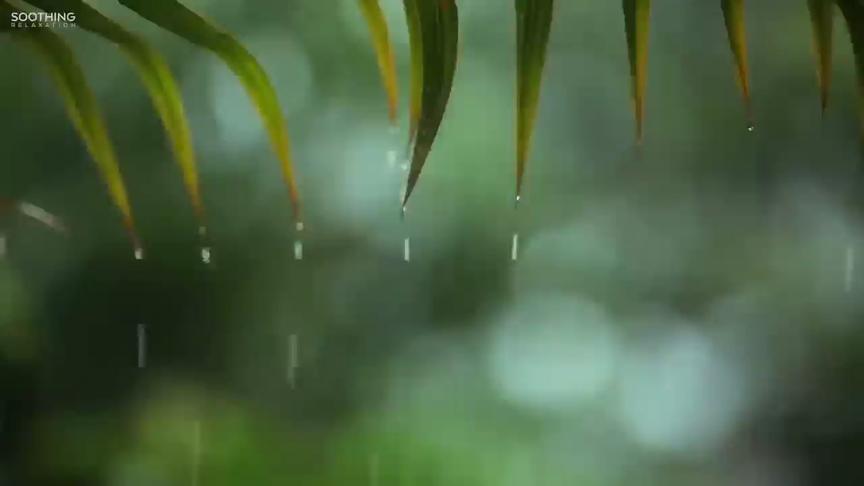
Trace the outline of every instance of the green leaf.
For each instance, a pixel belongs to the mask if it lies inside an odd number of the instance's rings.
[[[422,105],[403,204],[403,208],[412,194],[439,130],[450,96],[456,69],[459,31],[457,6],[455,0],[413,0],[418,13],[422,40],[423,81],[422,88]]]
[[[409,120],[409,148],[414,143],[422,109],[423,83],[423,43],[419,10],[417,4],[418,0],[403,0],[408,28],[411,59],[411,74]]]
[[[644,132],[645,93],[646,91],[651,0],[623,0],[623,4],[632,86],[632,99],[635,115],[637,142],[641,143]]]
[[[818,67],[817,71],[820,90],[822,112],[826,112],[829,100],[832,77],[832,58],[833,54],[834,0],[808,0],[808,4],[813,31],[814,45]]]
[[[204,227],[205,221],[205,213],[201,195],[196,158],[190,130],[186,118],[184,106],[178,85],[167,63],[162,56],[138,37],[85,3],[81,0],[28,0],[29,3],[46,11],[71,11],[76,13],[76,24],[80,27],[96,34],[116,44],[130,61],[138,73],[161,119],[171,143],[172,152],[181,170],[186,190],[200,224]]]
[[[859,109],[861,117],[861,132],[862,140],[864,140],[864,5],[858,0],[836,0],[846,21],[852,43],[858,77],[859,91]]]
[[[390,41],[389,30],[378,0],[358,0],[363,14],[369,26],[378,61],[379,68],[384,86],[388,97],[389,115],[391,122],[395,122],[397,117],[398,103],[398,86],[393,49]]]
[[[63,39],[48,29],[38,28],[19,29],[10,27],[10,23],[4,22],[0,28],[14,37],[32,46],[45,62],[62,95],[70,118],[96,164],[108,188],[109,194],[114,204],[120,211],[126,228],[136,250],[140,250],[140,240],[135,229],[132,211],[125,185],[109,135],[95,96],[89,86],[73,51]],[[0,16],[8,19],[15,10],[4,0],[0,0]]]
[[[738,84],[741,90],[746,112],[748,127],[752,129],[753,121],[749,75],[747,41],[745,22],[745,11],[744,0],[720,0],[731,49],[735,60]]]
[[[258,110],[270,139],[273,149],[280,161],[283,175],[294,209],[294,215],[299,224],[302,218],[299,193],[295,178],[289,137],[276,92],[266,73],[258,61],[237,41],[229,34],[215,27],[204,19],[175,0],[119,0],[119,2],[155,24],[179,36],[192,43],[209,50],[222,59],[240,80]]]
[[[553,15],[554,0],[515,0],[517,20],[517,167],[516,196],[518,201],[521,196],[526,163],[529,155],[535,122],[537,116],[542,78]]]

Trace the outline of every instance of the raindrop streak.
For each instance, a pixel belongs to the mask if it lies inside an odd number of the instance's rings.
[[[198,229],[198,235],[201,247],[200,250],[200,257],[202,262],[206,265],[211,264],[212,260],[212,248],[207,242],[207,230],[206,226],[201,225]]]
[[[206,265],[209,265],[211,262],[211,248],[206,246],[204,246],[203,248],[202,246],[200,253],[202,262]]]
[[[411,256],[411,244],[410,237],[406,237],[404,238],[403,247],[403,258],[405,262],[410,262]]]
[[[845,265],[844,288],[847,293],[852,291],[854,281],[854,277],[856,261],[855,249],[851,245],[846,248],[845,261]]]
[[[298,221],[295,226],[296,238],[293,245],[294,259],[299,261],[303,259],[304,248],[302,239],[302,234],[304,230],[304,223]]]
[[[755,131],[755,125],[751,124],[747,126],[747,131],[751,133]]]
[[[137,246],[134,250],[134,259],[137,261],[143,261],[144,259],[144,253],[143,248]]]
[[[146,347],[147,343],[146,332],[146,325],[142,323],[137,325],[137,360],[138,368],[142,369],[146,367]]]
[[[519,255],[519,233],[514,233],[512,238],[511,251],[511,261],[518,261]]]
[[[192,462],[192,486],[198,486],[199,484],[200,458],[201,454],[201,442],[202,428],[200,420],[194,422],[193,427]]]
[[[286,365],[286,379],[289,385],[292,389],[296,389],[297,375],[297,371],[299,367],[299,338],[297,334],[290,334],[288,342],[288,357]]]

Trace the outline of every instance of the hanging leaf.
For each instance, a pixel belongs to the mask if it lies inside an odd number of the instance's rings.
[[[406,205],[415,187],[438,132],[449,100],[456,69],[459,31],[457,6],[455,0],[414,0],[419,16],[422,42],[423,75],[421,108],[403,205]]]
[[[861,116],[861,132],[862,140],[864,140],[864,6],[858,0],[836,0],[845,19],[852,43],[858,77],[859,91],[859,108]]]
[[[833,34],[834,21],[833,16],[834,0],[808,0],[808,4],[813,31],[814,45],[818,67],[817,71],[820,90],[822,113],[826,111],[828,105],[832,78]]]
[[[541,83],[553,15],[554,0],[516,0],[517,30],[517,166],[516,198],[518,202],[521,196],[525,168],[530,150],[532,137],[539,104]]]
[[[182,172],[185,188],[202,229],[205,223],[204,205],[202,201],[195,153],[182,99],[177,83],[167,63],[162,56],[141,39],[80,0],[28,0],[29,3],[46,11],[70,11],[76,13],[76,23],[79,27],[92,32],[116,44],[130,61],[137,71],[161,119],[171,143],[173,154]]]
[[[423,86],[423,40],[422,36],[419,9],[417,4],[418,0],[403,0],[405,9],[408,28],[411,59],[411,72],[409,122],[409,148],[414,144],[422,108]]]
[[[295,178],[290,143],[276,92],[266,73],[257,60],[237,41],[229,34],[220,30],[175,0],[119,0],[119,2],[155,24],[179,36],[192,43],[209,50],[221,58],[240,80],[260,114],[274,150],[280,160],[284,179],[294,208],[295,219],[299,222],[301,218],[300,200]]]
[[[397,115],[398,103],[398,87],[393,50],[386,21],[378,0],[359,0],[361,10],[370,29],[377,56],[379,68],[384,86],[388,96],[389,114],[390,121],[395,123]]]
[[[631,75],[632,91],[632,98],[636,123],[637,142],[641,143],[644,132],[645,95],[647,82],[647,70],[651,0],[623,0],[623,5]]]
[[[108,188],[109,194],[114,204],[120,211],[126,228],[136,250],[140,250],[140,242],[135,229],[133,215],[126,188],[106,126],[94,95],[87,82],[73,51],[59,36],[48,29],[38,28],[11,28],[9,23],[4,22],[1,29],[11,34],[14,38],[24,41],[35,49],[46,63],[62,95],[70,118],[96,164]],[[0,0],[0,16],[8,19],[15,10],[4,0]]]
[[[753,126],[753,121],[751,101],[751,93],[749,77],[748,56],[745,22],[745,11],[744,0],[721,0],[721,4],[730,45],[736,64],[737,80],[742,93],[745,106],[748,128],[752,130]]]

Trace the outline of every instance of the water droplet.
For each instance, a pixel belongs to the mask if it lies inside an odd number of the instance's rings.
[[[207,246],[202,246],[200,252],[201,259],[204,264],[209,265],[211,262],[211,248]]]
[[[144,253],[143,248],[137,246],[134,250],[134,259],[137,261],[143,261],[144,259]]]
[[[751,133],[755,131],[755,125],[751,123],[747,127],[747,131]]]
[[[138,324],[137,329],[137,360],[138,368],[142,369],[146,367],[146,324]]]
[[[410,237],[406,237],[404,240],[403,245],[403,258],[405,262],[410,262],[411,256],[411,246]]]
[[[518,261],[519,255],[519,233],[514,233],[512,237],[511,250],[511,261]]]
[[[294,240],[293,251],[295,260],[303,260],[304,246],[302,240]]]

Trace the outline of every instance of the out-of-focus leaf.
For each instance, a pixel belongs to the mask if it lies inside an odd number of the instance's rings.
[[[862,140],[864,140],[864,5],[858,0],[836,0],[846,21],[852,43],[858,77],[859,91],[859,108],[861,116],[861,132]]]
[[[742,93],[749,128],[753,128],[753,120],[751,102],[751,93],[749,77],[747,40],[745,24],[745,11],[744,0],[720,0],[730,45],[736,64],[737,80]]]
[[[301,221],[301,210],[299,193],[295,178],[289,138],[276,92],[265,71],[251,53],[229,34],[213,26],[207,21],[175,0],[119,0],[119,2],[155,24],[179,36],[192,43],[209,50],[221,58],[240,80],[260,114],[274,150],[280,160],[285,184],[288,188],[296,220]]]
[[[415,0],[415,5],[419,13],[423,60],[422,105],[403,204],[405,206],[415,187],[438,132],[448,103],[456,70],[459,32],[457,6],[455,0]]]
[[[85,3],[81,0],[29,0],[29,3],[46,11],[70,11],[76,13],[76,25],[114,42],[122,51],[134,66],[143,82],[162,121],[171,143],[172,150],[182,173],[185,187],[199,222],[203,227],[205,220],[195,153],[182,99],[177,83],[167,63],[162,56],[138,37]]]
[[[89,86],[73,51],[59,36],[48,29],[36,28],[10,28],[10,23],[2,22],[2,29],[30,45],[39,53],[46,63],[64,99],[69,116],[96,164],[107,186],[112,201],[121,212],[124,224],[136,250],[140,248],[140,242],[135,229],[132,211],[127,192],[112,144],[95,96]],[[8,19],[15,10],[4,0],[0,0],[0,16]]]
[[[417,4],[418,0],[403,0],[405,9],[408,28],[411,60],[410,100],[409,117],[409,149],[414,142],[422,108],[423,88],[423,42],[419,10]]]
[[[834,20],[833,16],[834,0],[808,0],[808,4],[813,31],[814,45],[818,67],[817,71],[821,98],[821,106],[823,113],[826,111],[829,99],[832,77],[833,35]]]
[[[516,196],[518,200],[521,196],[525,168],[530,149],[534,126],[538,110],[543,71],[553,15],[554,0],[516,0],[517,30],[517,141]]]
[[[632,86],[632,98],[636,123],[637,141],[641,143],[644,132],[645,95],[646,89],[651,0],[623,0],[623,4]]]
[[[359,0],[361,10],[369,26],[375,48],[382,80],[388,97],[389,115],[391,122],[395,122],[397,116],[398,102],[398,87],[394,56],[387,23],[378,0]]]

